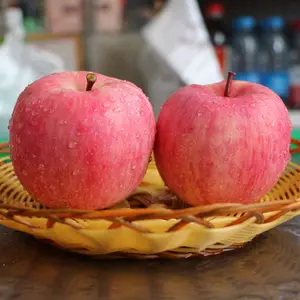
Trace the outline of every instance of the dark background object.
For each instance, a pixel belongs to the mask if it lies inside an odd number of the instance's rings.
[[[263,0],[265,1],[257,0],[245,0],[241,2],[240,0],[221,0],[220,2],[224,4],[226,13],[226,17],[230,20],[236,17],[243,15],[250,15],[254,17],[260,19],[272,15],[279,15],[288,20],[299,18],[299,10],[300,4],[299,0]],[[218,2],[211,0],[198,0],[198,2],[201,6],[211,2]]]

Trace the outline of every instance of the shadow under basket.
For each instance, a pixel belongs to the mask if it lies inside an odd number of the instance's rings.
[[[257,236],[287,221],[300,214],[300,165],[290,162],[279,180],[270,192],[257,203],[248,205],[234,204],[219,204],[194,207],[190,207],[179,200],[166,188],[156,168],[154,161],[150,162],[147,172],[142,182],[135,192],[127,199],[112,208],[104,210],[93,210],[48,209],[32,198],[22,186],[15,175],[6,144],[0,144],[0,150],[7,153],[0,160],[0,224],[18,231],[24,232],[58,247],[66,250],[99,258],[186,258],[195,256],[212,255],[241,247]]]

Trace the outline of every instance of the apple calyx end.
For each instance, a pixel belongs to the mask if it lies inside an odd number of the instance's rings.
[[[224,97],[229,97],[229,93],[231,84],[236,73],[232,72],[228,72],[227,80],[224,93]]]
[[[91,91],[93,86],[97,80],[97,76],[93,73],[88,73],[86,76],[87,83],[86,87],[86,91]]]

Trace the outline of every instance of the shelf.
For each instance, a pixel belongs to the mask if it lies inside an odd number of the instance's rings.
[[[46,33],[40,32],[42,33],[31,33],[27,35],[26,40],[31,42],[49,40],[66,39],[70,38],[72,39],[76,38],[81,38],[81,34],[80,33],[76,34],[58,34],[50,33],[44,32]]]

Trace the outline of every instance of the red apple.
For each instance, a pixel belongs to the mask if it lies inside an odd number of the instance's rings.
[[[292,128],[288,112],[282,100],[271,90],[261,85],[248,82],[234,81],[229,88],[234,74],[230,73],[227,81],[204,86],[194,84],[181,88],[170,97],[163,106],[158,119],[156,140],[154,149],[157,166],[163,179],[170,189],[183,200],[192,205],[197,205],[219,203],[249,203],[258,200],[270,190],[284,170],[290,158],[289,148]]]
[[[155,132],[155,120],[152,107],[148,99],[140,89],[132,83],[114,78],[107,77],[100,74],[82,72],[57,73],[41,78],[30,85],[20,94],[13,112],[9,126],[11,155],[15,172],[20,181],[28,192],[48,207],[54,208],[100,209],[109,207],[122,200],[137,188],[144,176],[153,147]]]

